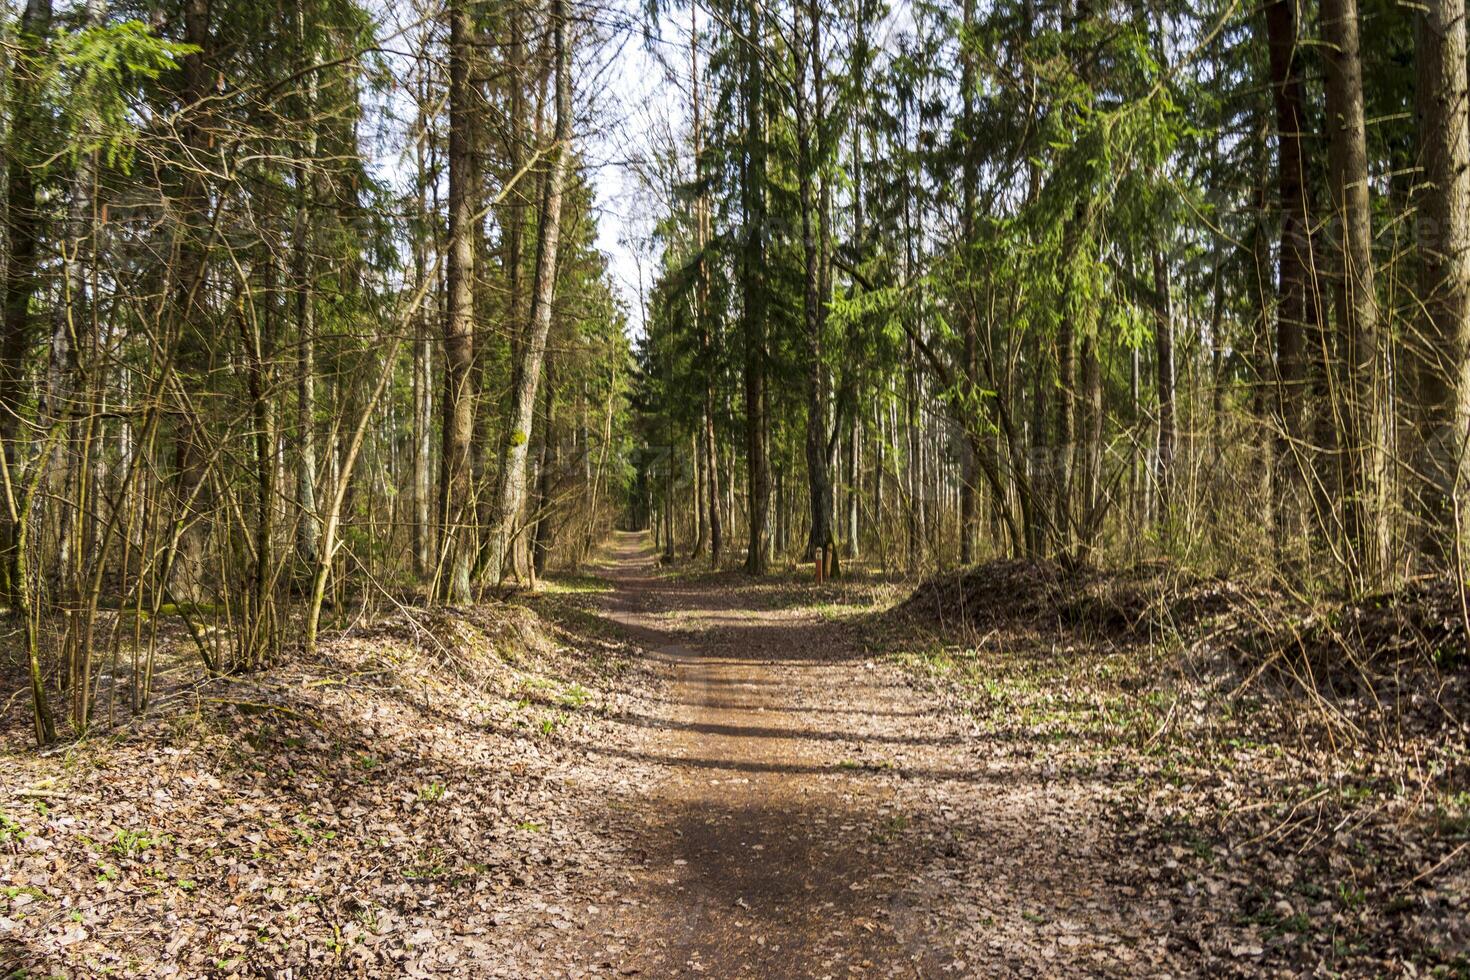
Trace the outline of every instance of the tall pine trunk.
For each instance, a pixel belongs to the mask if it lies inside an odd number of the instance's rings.
[[[1321,11],[1326,70],[1326,116],[1328,131],[1329,184],[1334,217],[1340,226],[1336,292],[1337,326],[1345,376],[1339,389],[1346,400],[1339,417],[1340,484],[1350,577],[1357,588],[1379,581],[1389,566],[1386,513],[1388,409],[1385,360],[1383,356],[1375,281],[1357,0],[1323,0]]]
[[[52,10],[50,0],[28,0],[17,34],[18,50],[13,69],[13,115],[7,154],[7,192],[5,218],[5,243],[8,250],[0,309],[0,447],[12,486],[20,481],[20,444],[26,381],[26,359],[32,340],[31,300],[35,292],[41,221],[33,172],[34,148],[46,123],[41,97],[42,47],[50,29]],[[0,529],[0,603],[15,605],[21,582],[16,567],[20,537],[15,515],[9,515]]]
[[[808,65],[813,86],[820,92],[818,77],[820,53],[815,8],[811,8],[797,37],[804,50],[797,51],[796,127],[799,159],[797,173],[804,267],[803,318],[807,418],[804,442],[810,517],[805,556],[810,561],[821,548],[825,565],[833,556],[833,497],[827,447],[827,423],[826,370],[823,362],[824,302],[822,287],[821,249],[818,242],[816,184],[818,168],[821,118],[814,118],[807,101]]]
[[[1305,408],[1307,397],[1306,336],[1320,334],[1320,308],[1312,225],[1314,214],[1305,153],[1306,99],[1298,37],[1296,0],[1269,0],[1264,9],[1278,146],[1276,175],[1277,201],[1281,223],[1275,327],[1275,391],[1273,415],[1276,441],[1272,492],[1278,540],[1300,535],[1306,485]]]
[[[743,245],[741,262],[742,328],[744,339],[744,394],[746,425],[748,542],[745,569],[752,574],[763,574],[767,568],[766,536],[769,513],[770,479],[765,412],[766,335],[764,245],[765,201],[765,136],[764,63],[757,53],[745,51],[742,69],[746,150],[741,159],[741,200]],[[746,26],[753,44],[763,46],[765,33],[761,22],[760,5],[750,0],[746,4]]]
[[[960,528],[960,562],[965,565],[974,561],[978,522],[977,491],[979,458],[982,451],[979,420],[969,416],[979,413],[978,354],[979,324],[973,285],[966,285],[963,303],[963,366],[964,397],[961,401],[961,421],[965,435],[962,472],[959,489]],[[977,40],[968,35],[974,20],[975,0],[964,0],[961,45],[962,164],[961,247],[964,258],[961,267],[965,271],[967,280],[972,278],[970,252],[976,245],[976,200],[978,180],[974,110],[975,67],[972,46]]]
[[[1419,195],[1420,292],[1423,308],[1419,334],[1407,342],[1419,437],[1414,460],[1416,505],[1423,524],[1421,549],[1430,561],[1439,565],[1453,559],[1457,531],[1463,548],[1470,515],[1456,499],[1467,478],[1466,442],[1470,424],[1470,126],[1467,119],[1466,0],[1426,0],[1416,17],[1416,106],[1423,180]]]

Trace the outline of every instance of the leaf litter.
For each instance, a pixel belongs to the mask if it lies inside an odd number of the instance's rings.
[[[633,647],[618,638],[569,632],[547,601],[545,617],[520,604],[495,605],[464,612],[413,610],[326,643],[319,659],[245,677],[215,679],[182,693],[125,728],[40,756],[23,744],[24,730],[13,727],[0,769],[0,972],[23,969],[50,976],[523,976],[560,932],[585,925],[618,899],[616,880],[606,870],[620,846],[590,801],[619,783],[634,787],[649,775],[630,763],[609,772],[572,747],[570,739],[593,737],[659,683]]]
[[[0,766],[0,964],[66,976],[668,976],[1451,975],[1465,970],[1469,813],[1463,666],[1425,661],[1423,650],[1454,644],[1454,618],[1424,596],[1386,597],[1350,610],[1148,568],[1120,576],[1001,564],[934,581],[894,609],[892,586],[648,571],[640,542],[624,538],[605,589],[570,589],[466,611],[408,611],[332,639],[317,662],[179,688],[142,719],[58,753],[36,756],[13,723]],[[1321,669],[1344,642],[1369,669],[1347,678]]]

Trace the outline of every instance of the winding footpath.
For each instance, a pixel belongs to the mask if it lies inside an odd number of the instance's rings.
[[[609,765],[634,764],[650,773],[634,799],[607,800],[625,856],[623,901],[588,923],[561,961],[572,974],[743,977],[1137,975],[1165,970],[1163,945],[1149,935],[1156,910],[1127,887],[1109,883],[1108,839],[1100,816],[1111,795],[1107,783],[1058,774],[1044,746],[997,743],[978,734],[959,713],[937,704],[894,666],[867,657],[859,630],[792,601],[794,589],[717,578],[673,580],[658,576],[645,538],[626,534],[615,539],[604,574],[615,585],[600,607],[655,658],[666,681],[647,709],[616,720],[628,730],[628,742],[587,747]]]

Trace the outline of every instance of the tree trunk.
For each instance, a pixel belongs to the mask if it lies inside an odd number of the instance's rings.
[[[1346,375],[1342,390],[1348,401],[1339,424],[1342,453],[1341,491],[1344,496],[1344,523],[1349,553],[1349,573],[1356,587],[1377,583],[1389,565],[1386,514],[1386,470],[1387,402],[1372,251],[1372,236],[1357,0],[1322,0],[1321,19],[1325,52],[1329,172],[1334,215],[1341,224],[1337,293],[1337,319]]]
[[[440,558],[437,569],[439,598],[446,603],[468,603],[471,598],[470,569],[471,546],[470,521],[474,515],[471,458],[474,431],[473,344],[475,252],[475,188],[478,182],[471,134],[473,105],[470,77],[474,27],[467,0],[455,0],[448,9],[450,24],[448,190],[449,226],[447,243],[444,394],[442,405],[442,448],[440,494]]]
[[[1470,514],[1456,499],[1467,478],[1466,441],[1470,425],[1470,128],[1467,124],[1466,0],[1426,0],[1416,17],[1416,101],[1420,157],[1425,171],[1419,199],[1420,293],[1423,309],[1419,336],[1409,336],[1407,351],[1416,399],[1418,434],[1414,465],[1417,512],[1423,523],[1420,549],[1431,563],[1442,566],[1454,559],[1457,530],[1464,549]]]
[[[1064,560],[1071,557],[1073,537],[1072,491],[1076,409],[1076,331],[1072,312],[1066,310],[1060,317],[1056,339],[1057,377],[1057,395],[1053,409],[1053,444],[1051,448],[1052,494],[1052,542],[1055,553]],[[1073,216],[1064,235],[1068,243],[1063,249],[1069,261],[1077,248],[1075,227],[1080,215]]]
[[[712,402],[710,388],[706,388],[706,412],[704,416],[705,436],[703,441],[706,461],[710,555],[711,567],[718,568],[723,545],[723,523],[721,517],[721,500],[718,449],[713,419],[710,413]]]
[[[550,12],[554,41],[555,118],[550,170],[541,206],[529,328],[526,333],[512,399],[508,428],[501,454],[497,485],[497,498],[490,531],[490,556],[485,572],[494,582],[500,583],[517,531],[516,525],[525,499],[527,458],[537,391],[551,323],[561,225],[563,195],[571,160],[571,85],[567,19],[564,0],[552,0]]]
[[[847,537],[846,548],[846,557],[850,560],[856,560],[860,555],[860,506],[862,425],[860,413],[855,408],[852,414],[848,451],[847,495],[846,504],[847,513],[846,530]]]
[[[692,489],[690,501],[694,524],[694,543],[690,552],[690,559],[696,559],[703,557],[707,545],[708,525],[706,504],[704,455],[701,450],[701,434],[705,428],[702,418],[696,430],[690,434]]]
[[[1084,555],[1090,555],[1095,546],[1103,509],[1101,500],[1104,420],[1101,362],[1098,333],[1094,329],[1084,335],[1081,346],[1082,397],[1079,401],[1079,427],[1081,431],[1078,459],[1080,474],[1079,512],[1078,519],[1080,544]]]
[[[415,575],[422,581],[431,574],[433,545],[432,490],[432,460],[433,376],[432,331],[428,312],[421,307],[414,317],[414,337],[412,345],[412,387],[413,395],[412,430],[413,446],[412,501],[413,511],[412,548]],[[426,280],[429,273],[428,252],[429,236],[423,235],[415,249],[415,282],[420,289],[427,289]],[[418,148],[419,180],[418,204],[421,214],[426,212],[423,187],[427,180],[422,142]]]
[[[7,153],[6,261],[0,342],[0,442],[13,486],[20,477],[20,445],[26,384],[26,357],[30,347],[33,327],[29,306],[35,291],[41,221],[32,169],[34,150],[41,129],[46,123],[41,95],[42,47],[50,30],[52,11],[50,0],[28,0],[19,25],[17,39],[19,50],[14,62],[12,103],[15,108]],[[20,577],[17,573],[19,529],[9,520],[0,529],[0,602],[13,606],[19,601]]]
[[[703,470],[705,474],[707,518],[711,567],[718,567],[723,546],[719,463],[715,424],[715,367],[710,320],[709,272],[705,253],[710,237],[709,201],[703,187],[704,171],[703,116],[698,55],[697,5],[691,5],[691,93],[694,176],[699,192],[695,202],[696,246],[698,252],[695,314],[699,345],[703,401],[700,435],[703,443]]]
[[[765,262],[765,135],[764,62],[756,53],[744,53],[744,106],[747,152],[742,155],[741,205],[744,236],[741,273],[742,305],[742,330],[744,338],[744,398],[745,402],[748,498],[748,542],[745,569],[751,574],[763,574],[767,568],[766,538],[770,484],[766,421],[764,416],[766,359]],[[763,47],[765,35],[757,2],[749,0],[746,5],[747,30],[753,43]]]
[[[665,529],[663,555],[666,562],[672,563],[676,556],[676,516],[677,496],[675,492],[675,473],[678,457],[674,449],[675,445],[673,430],[672,417],[666,414],[664,443],[666,448],[664,455],[665,482],[664,493],[664,507]]]
[[[71,180],[62,248],[62,298],[53,307],[53,321],[45,400],[42,412],[42,424],[58,424],[65,428],[51,481],[55,487],[59,522],[56,567],[77,570],[77,575],[64,576],[67,602],[80,597],[80,568],[91,565],[94,556],[73,552],[74,538],[80,539],[86,523],[76,504],[87,496],[81,492],[82,482],[89,479],[83,457],[89,456],[89,442],[81,431],[95,424],[95,414],[83,403],[83,350],[95,355],[95,333],[90,329],[86,265],[83,260],[92,216],[94,183],[97,175],[97,151],[91,150],[78,154]],[[89,30],[105,23],[106,4],[101,0],[86,0],[84,26]],[[90,117],[81,119],[78,138],[84,142],[97,136]],[[80,698],[82,725],[89,700],[84,696]],[[79,416],[88,419],[80,426],[75,424]]]
[[[241,661],[234,666],[240,669],[256,669],[267,664],[275,652],[274,604],[272,600],[275,476],[274,441],[275,413],[270,394],[273,387],[270,371],[270,360],[273,354],[274,309],[259,310],[247,305],[242,297],[237,317],[244,355],[246,390],[252,410],[255,481],[255,525],[248,614],[242,617],[240,643]],[[274,282],[267,282],[263,291],[267,296],[274,291]],[[275,270],[274,263],[266,263],[267,276]]]
[[[309,127],[303,150],[305,159],[298,171],[296,226],[294,230],[296,309],[298,355],[297,372],[297,429],[298,459],[296,494],[298,510],[297,552],[302,565],[307,568],[313,567],[317,557],[320,523],[316,499],[317,465],[315,438],[315,355],[316,330],[312,253],[312,201],[314,186],[313,171],[318,143],[315,127]],[[315,96],[314,77],[307,89]],[[313,98],[308,107],[315,107]]]
[[[1277,195],[1281,219],[1275,336],[1275,472],[1278,483],[1273,489],[1278,539],[1300,535],[1306,485],[1305,404],[1307,399],[1306,334],[1320,334],[1320,308],[1312,226],[1314,215],[1305,148],[1306,98],[1299,54],[1296,0],[1270,0],[1264,5],[1271,85],[1275,109],[1278,144],[1277,165]]]
[[[203,173],[186,164],[181,170],[178,230],[181,273],[172,284],[172,314],[178,337],[180,367],[202,375],[210,369],[206,348],[212,317],[201,301],[213,236],[209,223],[210,200]],[[211,508],[212,489],[198,422],[194,417],[180,417],[175,438],[175,523],[179,530],[172,554],[164,560],[170,571],[169,587],[176,599],[202,600],[211,525],[205,518]],[[208,0],[184,0],[185,42],[198,48],[184,57],[182,102],[185,111],[182,138],[190,158],[209,158],[215,137],[206,105],[214,80],[211,63],[213,43]]]
[[[1171,278],[1167,259],[1160,244],[1155,244],[1152,256],[1155,315],[1155,365],[1159,415],[1158,420],[1156,473],[1158,519],[1167,525],[1173,503],[1174,460],[1177,437],[1176,410],[1176,386]]]
[[[917,354],[911,340],[907,349],[905,376],[904,475],[903,487],[907,499],[902,501],[906,512],[906,560],[909,571],[916,569],[919,562],[923,530],[922,507],[922,490],[919,454],[921,446],[919,431],[919,399],[920,385],[917,378]]]
[[[532,545],[532,572],[536,579],[544,578],[553,539],[556,484],[556,472],[558,465],[555,430],[555,383],[552,360],[547,361],[544,387],[542,436],[539,456],[537,497],[533,510],[535,523]]]
[[[875,403],[876,433],[874,455],[871,524],[873,537],[880,544],[886,571],[886,549],[882,546],[885,539],[884,511],[885,505],[884,487],[887,467],[887,448],[890,429],[886,424],[885,399]]]
[[[536,55],[528,55],[525,34],[526,5],[514,3],[508,5],[505,80],[508,108],[506,144],[507,179],[515,181],[504,196],[498,216],[501,229],[501,259],[504,281],[503,321],[499,329],[508,334],[507,353],[511,366],[510,393],[519,386],[524,358],[524,338],[529,320],[525,306],[525,232],[532,194],[538,205],[546,190],[545,166],[534,166],[535,179],[524,174],[526,144],[533,139],[539,144],[544,132],[543,84],[548,68],[538,46]],[[483,397],[478,417],[481,430],[477,453],[483,496],[477,505],[480,537],[475,574],[480,581],[492,576],[498,579],[503,569],[490,570],[497,553],[493,532],[499,490],[498,483],[490,479],[490,448],[502,449],[500,437],[496,434],[497,410],[510,408],[508,399]],[[536,63],[534,85],[537,91],[533,123],[531,100],[527,98],[528,64],[534,56]],[[488,350],[479,352],[481,373],[488,385],[493,358]],[[487,340],[498,328],[487,324]],[[499,459],[495,460],[495,481],[499,475]],[[590,483],[590,458],[585,456]],[[529,193],[521,189],[528,184],[532,189]]]
[[[804,49],[796,51],[797,81],[795,109],[798,150],[797,178],[804,262],[803,318],[804,330],[804,378],[806,385],[805,459],[807,468],[810,521],[804,560],[812,561],[818,549],[830,555],[834,541],[831,485],[827,454],[827,405],[823,351],[824,318],[819,248],[816,238],[816,198],[814,184],[819,152],[814,146],[822,120],[812,119],[807,100],[808,63],[815,68],[819,58],[815,24],[810,16],[805,19],[805,30],[797,30],[797,44]]]
[[[978,520],[977,495],[979,475],[979,419],[969,417],[979,409],[978,358],[979,324],[973,287],[967,286],[963,300],[963,361],[961,373],[965,387],[960,404],[960,420],[966,435],[959,491],[960,526],[960,563],[967,564],[974,562]],[[962,127],[961,206],[961,234],[962,266],[967,281],[972,277],[970,254],[976,243],[976,199],[978,180],[976,142],[979,137],[974,120],[975,74],[973,40],[969,35],[974,23],[975,0],[964,0],[962,8],[961,53],[961,123]]]

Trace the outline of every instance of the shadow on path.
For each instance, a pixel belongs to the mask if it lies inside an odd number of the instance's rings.
[[[1059,949],[1078,956],[1095,947],[1051,927],[1092,908],[1118,908],[1094,851],[1098,834],[1076,800],[1096,801],[1106,781],[1062,778],[1046,762],[1046,745],[976,737],[965,723],[929,705],[894,669],[869,661],[849,629],[793,602],[760,603],[738,578],[671,582],[655,573],[652,550],[641,535],[618,535],[602,571],[616,588],[598,598],[600,613],[630,634],[671,677],[670,689],[641,709],[611,720],[655,735],[636,746],[583,743],[581,749],[661,772],[648,797],[609,800],[609,813],[635,814],[627,851],[637,856],[625,908],[586,954],[592,965],[647,976],[776,977],[908,977],[1047,974]],[[975,949],[973,931],[1005,928],[1010,939]],[[1119,940],[1110,934],[1095,938],[1096,949]]]

